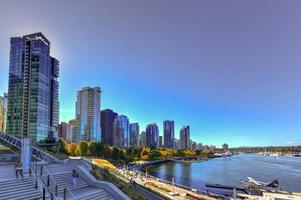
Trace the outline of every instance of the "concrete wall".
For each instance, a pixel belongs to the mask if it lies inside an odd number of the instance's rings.
[[[114,199],[119,200],[129,200],[131,199],[114,185],[114,184],[107,182],[97,180],[87,169],[82,166],[78,166],[76,169],[76,171],[80,174],[78,175],[92,186],[94,187],[103,189],[109,193]]]

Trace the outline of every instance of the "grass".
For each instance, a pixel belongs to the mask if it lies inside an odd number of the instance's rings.
[[[156,188],[162,191],[163,192],[165,192],[168,193],[172,191],[168,188],[160,185],[158,185],[153,182],[146,182],[146,185],[148,185],[152,187]]]
[[[92,163],[102,168],[104,168],[110,170],[114,172],[117,172],[117,169],[113,164],[106,160],[102,159],[92,159]]]
[[[146,200],[143,196],[136,191],[133,186],[130,185],[125,181],[121,179],[116,177],[112,172],[110,172],[108,168],[101,168],[93,164],[91,173],[99,180],[107,181],[112,183],[116,186],[122,191],[129,196],[129,198],[133,199],[134,200]],[[102,164],[105,161],[101,161]]]

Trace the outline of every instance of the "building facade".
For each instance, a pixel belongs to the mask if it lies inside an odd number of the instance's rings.
[[[139,136],[139,146],[141,147],[145,147],[146,145],[146,132],[144,131],[143,130]]]
[[[181,145],[181,149],[189,149],[190,147],[190,127],[188,126],[184,126],[180,131],[180,137]]]
[[[114,122],[113,133],[113,142],[114,146],[122,147],[122,148],[130,146],[129,145],[129,120],[127,116],[123,115],[119,115],[119,116],[115,118]]]
[[[92,87],[84,87],[77,93],[76,112],[76,117],[78,125],[77,129],[78,133],[78,140],[81,141],[93,141],[100,142],[101,140],[101,132],[100,121],[101,121],[100,117],[101,91],[99,87],[90,88]]]
[[[35,141],[45,140],[48,137],[53,137],[55,129],[58,124],[59,118],[58,84],[59,70],[59,61],[50,56],[50,43],[46,37],[41,33],[35,33],[33,34],[25,35],[22,37],[15,37],[11,38],[10,43],[9,79],[8,94],[8,103],[6,129],[6,133],[21,137],[27,137]]]
[[[156,149],[159,148],[159,131],[158,127],[156,123],[151,124],[147,125],[146,130],[146,146],[152,148]]]
[[[174,121],[172,120],[165,120],[163,123],[163,131],[164,143],[164,147],[167,148],[173,148],[174,134]]]
[[[112,146],[113,144],[113,137],[114,121],[118,114],[109,109],[106,109],[101,111],[101,129],[102,133],[101,137],[101,141],[107,144]]]
[[[72,125],[65,122],[61,122],[61,124],[59,126],[59,133],[58,133],[60,137],[64,139],[66,142],[71,143],[72,141],[73,134],[72,131]]]
[[[73,119],[69,121],[69,126],[70,124],[72,131],[71,129],[72,135],[72,143],[77,143],[81,142],[79,140],[78,128],[78,124],[76,119]]]
[[[139,124],[137,123],[131,123],[130,126],[129,130],[130,142],[130,146],[132,147],[136,147],[138,146],[139,132]]]
[[[163,148],[163,136],[159,136],[159,148]]]

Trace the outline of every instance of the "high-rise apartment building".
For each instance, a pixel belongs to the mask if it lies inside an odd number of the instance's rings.
[[[79,140],[78,128],[78,124],[76,119],[73,119],[69,121],[69,123],[71,127],[72,131],[71,130],[72,134],[72,141],[73,143],[77,143],[81,142]]]
[[[101,142],[100,111],[101,95],[101,91],[100,87],[93,87],[95,88],[88,87],[84,87],[77,93],[76,112],[76,117],[78,125],[77,129],[78,133],[78,140],[81,141],[94,141]]]
[[[163,137],[161,136],[159,136],[159,148],[163,148]]]
[[[115,118],[114,122],[113,135],[113,142],[114,146],[123,147],[128,147],[129,145],[129,120],[127,116],[123,115],[119,115],[119,116]]]
[[[109,109],[106,109],[101,111],[101,128],[102,134],[101,141],[109,145],[113,145],[113,133],[114,121],[118,114]]]
[[[134,147],[138,146],[139,130],[139,124],[137,123],[131,123],[130,126],[129,130],[130,142],[130,146]]]
[[[188,126],[184,126],[180,131],[180,137],[181,145],[181,149],[189,149],[190,147],[190,127]]]
[[[146,146],[152,148],[159,148],[159,131],[158,127],[156,123],[152,123],[152,124],[147,125],[146,130]]]
[[[58,124],[59,118],[58,86],[59,68],[59,62],[54,58],[50,56],[50,43],[46,37],[41,33],[34,33],[20,37],[15,37],[11,38],[10,43],[9,81],[8,94],[8,107],[7,112],[6,133],[21,137],[27,137],[35,141],[45,140],[48,136],[53,138],[55,128]]]
[[[174,121],[172,120],[165,120],[163,123],[163,131],[164,143],[164,147],[167,148],[173,148],[174,136]]]
[[[144,131],[143,130],[139,136],[139,146],[141,147],[145,147],[146,145],[146,132]]]
[[[59,136],[69,143],[73,142],[72,141],[72,135],[73,137],[72,130],[72,125],[65,122],[61,122],[61,124],[59,124]]]
[[[0,96],[0,132],[4,132],[5,125],[4,125],[5,123],[4,118],[5,114],[4,103],[4,97]]]

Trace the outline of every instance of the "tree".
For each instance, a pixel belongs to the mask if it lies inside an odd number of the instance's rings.
[[[157,158],[159,158],[161,155],[159,150],[151,150],[149,157],[152,159]]]
[[[96,151],[96,144],[97,146],[96,142],[92,141],[88,143],[88,152],[89,156],[96,156],[97,152]]]
[[[105,146],[104,149],[104,156],[107,160],[108,159],[112,158],[112,148],[109,146]]]
[[[118,160],[120,155],[120,152],[118,148],[116,147],[114,147],[112,151],[112,156],[113,160]]]
[[[79,145],[80,149],[80,152],[81,156],[87,156],[88,152],[88,143],[84,141],[82,141],[82,143],[81,141]]]
[[[71,155],[72,156],[76,156],[76,151],[78,144],[74,143],[72,143],[68,145],[68,150]]]
[[[60,146],[59,151],[63,153],[68,155],[69,153],[68,149],[68,145],[66,141],[64,139],[60,139]]]
[[[121,148],[119,155],[119,159],[124,160],[126,159],[126,156],[123,150]]]
[[[97,143],[96,144],[96,155],[99,156],[104,156],[104,144],[100,142],[99,142]]]

